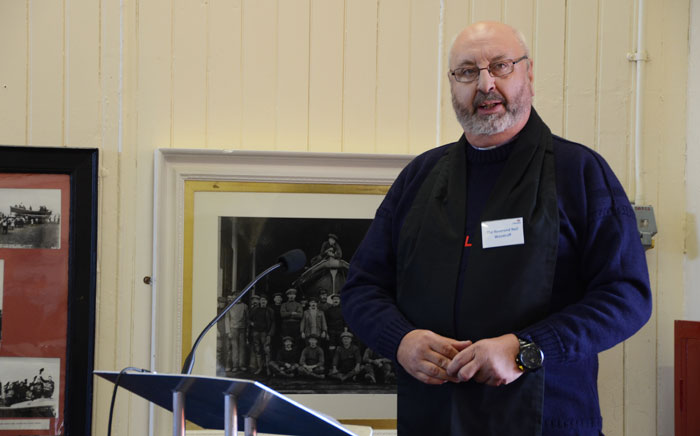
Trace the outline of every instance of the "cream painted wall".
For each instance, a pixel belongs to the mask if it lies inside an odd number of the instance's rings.
[[[700,321],[700,261],[699,248],[700,244],[698,240],[700,233],[700,124],[696,121],[700,120],[700,0],[691,0],[691,6],[689,40],[690,44],[688,59],[687,121],[686,189],[687,212],[685,271],[686,280],[685,285],[685,314],[684,319]]]
[[[555,132],[593,147],[606,157],[629,193],[655,208],[660,232],[648,257],[655,302],[653,319],[631,340],[601,355],[600,387],[606,435],[669,435],[673,433],[672,321],[685,316],[698,317],[697,232],[694,227],[700,182],[697,175],[698,105],[697,60],[688,67],[689,0],[646,0],[644,8],[647,61],[643,63],[642,155],[634,159],[635,66],[625,55],[636,50],[637,0],[596,1],[526,0],[115,0],[0,0],[0,144],[100,147],[99,275],[97,317],[96,369],[119,369],[128,365],[150,366],[151,290],[141,279],[152,274],[153,151],[158,147],[388,153],[416,153],[456,138],[460,131],[452,113],[446,74],[446,56],[452,36],[467,23],[484,18],[507,21],[524,31],[535,60],[536,107]],[[118,402],[114,434],[146,434],[148,412],[143,401],[122,393]],[[98,380],[95,393],[95,434],[104,433],[111,386]],[[698,59],[698,35],[691,33],[691,59]],[[692,19],[698,24],[698,0],[692,0]],[[642,177],[638,187],[634,175],[639,164]]]

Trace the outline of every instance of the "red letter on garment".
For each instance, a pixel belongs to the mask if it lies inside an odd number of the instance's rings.
[[[469,243],[469,235],[466,236],[465,245],[463,246],[467,247],[471,247],[472,245],[473,244]]]

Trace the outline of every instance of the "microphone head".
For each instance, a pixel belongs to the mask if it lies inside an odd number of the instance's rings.
[[[304,252],[300,249],[294,249],[285,253],[278,258],[278,262],[282,264],[282,269],[288,272],[295,272],[303,268],[306,263],[306,256]]]

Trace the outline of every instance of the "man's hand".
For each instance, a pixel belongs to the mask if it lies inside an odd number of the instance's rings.
[[[446,368],[447,375],[462,381],[472,380],[492,386],[498,386],[511,383],[521,376],[522,372],[517,366],[515,360],[516,356],[519,351],[519,343],[517,337],[511,333],[499,337],[480,340],[462,350]]]
[[[446,370],[452,359],[463,349],[471,345],[471,341],[459,341],[441,336],[431,331],[418,329],[410,331],[402,338],[397,351],[397,360],[406,371],[415,378],[424,383],[431,384],[442,384],[448,381],[459,381],[454,377],[447,376]]]

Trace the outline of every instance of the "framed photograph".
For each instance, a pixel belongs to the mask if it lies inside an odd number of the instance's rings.
[[[0,271],[0,435],[34,435],[89,434],[91,429],[92,387],[96,271],[97,209],[97,176],[98,150],[82,149],[0,146]]]
[[[183,358],[202,329],[238,294],[255,275],[277,262],[278,257],[290,249],[300,249],[307,255],[305,267],[293,274],[275,272],[260,281],[203,340],[198,349],[193,373],[255,379],[314,409],[342,420],[395,420],[395,379],[391,362],[372,354],[352,333],[340,315],[338,295],[346,277],[350,259],[365,234],[377,208],[397,174],[410,160],[411,156],[171,150],[157,150],[154,218],[156,225],[154,253],[154,315],[156,330],[153,353],[158,371],[179,373]]]

